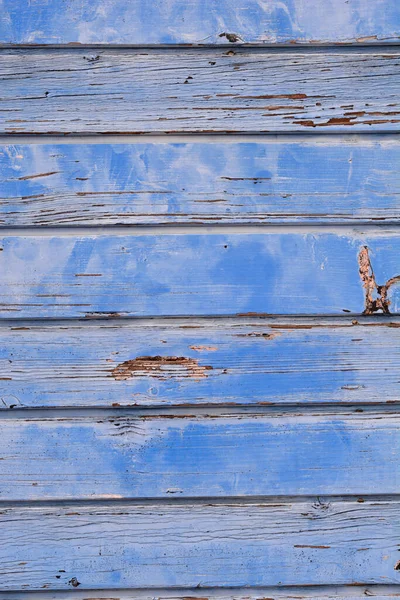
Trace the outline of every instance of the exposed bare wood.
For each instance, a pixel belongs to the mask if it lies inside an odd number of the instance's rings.
[[[21,55],[20,51],[6,50],[1,51],[0,100],[0,134],[99,133],[253,133],[300,132],[383,132],[400,130],[399,82],[399,49],[337,49],[310,51],[288,49],[280,51],[240,49],[220,49],[130,50],[114,49],[98,50],[94,53],[78,49],[50,50],[32,50]]]

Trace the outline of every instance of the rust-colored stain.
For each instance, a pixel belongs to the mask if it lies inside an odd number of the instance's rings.
[[[344,115],[346,117],[352,118],[361,117],[365,115],[366,113],[365,111],[361,111],[355,112],[356,111],[353,111],[349,112],[345,112]],[[369,113],[370,115],[375,114],[373,113]]]
[[[216,346],[194,345],[193,345],[189,347],[191,348],[191,349],[198,352],[212,352],[217,351],[218,348]]]
[[[398,123],[400,120],[398,119],[380,119],[359,121],[355,121],[357,115],[361,115],[361,111],[360,113],[351,113],[355,116],[341,117],[334,117],[330,118],[327,122],[317,123],[312,120],[295,120],[294,123],[301,125],[305,127],[324,127],[342,125],[346,126],[363,125],[373,125],[391,123]],[[382,113],[385,114],[395,114],[393,113]],[[366,113],[369,114],[374,114],[372,113]]]
[[[357,117],[331,117],[327,122],[323,123],[316,123],[312,120],[308,120],[296,121],[296,123],[302,125],[306,127],[321,127],[341,125],[356,125],[351,121]]]
[[[365,36],[356,38],[356,42],[359,43],[363,43],[373,41],[378,39],[377,35],[371,35],[369,36]]]
[[[212,370],[214,367],[207,365],[199,365],[196,359],[184,357],[166,356],[143,356],[128,360],[116,366],[111,372],[112,376],[117,380],[126,380],[135,377],[152,377],[160,379],[167,379],[174,378],[178,379],[185,378],[201,379],[207,377],[207,371]]]
[[[51,172],[43,173],[31,175],[23,176],[18,178],[19,181],[23,181],[26,180],[39,178],[43,177],[47,177],[58,173],[58,171],[53,171]]]
[[[365,305],[364,314],[369,315],[381,311],[385,314],[390,314],[389,305],[390,307],[390,301],[387,296],[391,286],[399,282],[400,282],[400,276],[396,276],[390,279],[383,285],[377,285],[370,259],[368,246],[364,246],[361,250],[358,257],[359,265],[359,271],[365,292]]]
[[[267,106],[262,108],[262,110],[274,111],[277,110],[304,110],[304,107],[302,106],[297,106],[277,105],[273,105],[271,106]]]
[[[240,95],[241,100],[242,99],[285,99],[300,100],[308,98],[307,94],[301,93],[295,93],[291,94],[278,94],[272,95],[268,94],[258,95]]]

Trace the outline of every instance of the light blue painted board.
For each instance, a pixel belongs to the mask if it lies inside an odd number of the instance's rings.
[[[314,137],[309,140],[277,141],[273,143],[214,143],[79,145],[16,145],[0,146],[0,226],[149,224],[172,223],[225,223],[312,222],[323,223],[400,221],[400,146],[397,138],[341,138],[337,140]]]
[[[394,584],[400,582],[400,573],[393,568],[398,560],[399,518],[399,503],[395,501],[332,501],[316,498],[307,502],[289,503],[281,502],[244,505],[165,505],[131,506],[127,505],[85,506],[76,505],[3,508],[0,517],[0,558],[4,571],[0,583],[2,590],[22,589],[26,591],[37,589],[80,590],[111,587],[116,590],[107,600],[120,598],[117,590],[121,588],[190,587],[194,588],[278,585]],[[251,590],[246,594],[231,590],[232,598],[259,600],[266,596]],[[286,593],[287,597],[298,596],[294,590]],[[203,598],[208,596],[208,589],[203,589]],[[307,598],[300,588],[299,598]],[[285,598],[283,589],[277,598]],[[155,591],[153,598],[159,598],[159,591]],[[189,591],[183,598],[193,597]]]
[[[380,132],[399,131],[400,51],[397,47],[389,50],[365,48],[275,51],[259,49],[188,49],[155,50],[112,49],[84,50],[78,49],[17,51],[4,49],[1,53],[2,71],[0,77],[0,134],[93,133],[201,133],[352,132]]]
[[[366,306],[364,283],[359,274],[359,258],[368,250],[378,286],[400,275],[400,239],[396,234],[384,233],[369,237],[358,234],[337,235],[321,233],[216,234],[162,234],[158,231],[156,235],[121,235],[79,236],[69,235],[49,237],[31,236],[3,237],[0,255],[0,317],[79,317],[99,314],[108,315],[156,316],[181,315],[280,314],[297,315],[362,313]],[[400,286],[398,282],[388,289],[389,308],[394,314],[400,311]]]
[[[73,0],[41,0],[37,3],[24,0],[3,0],[0,4],[2,15],[0,22],[0,42],[7,44],[48,44],[67,43],[94,44],[98,43],[125,44],[212,44],[229,43],[227,36],[233,41],[237,38],[238,43],[307,43],[348,42],[352,43],[397,42],[400,35],[400,12],[396,0],[288,0],[263,2],[259,0],[214,0],[205,3],[201,0],[172,0],[161,2],[145,2],[141,0],[96,0],[90,3]]]
[[[85,323],[63,323],[59,325],[29,323],[2,327],[0,335],[0,409],[39,408],[144,406],[149,407],[174,406],[294,404],[389,404],[400,401],[400,323],[370,320],[356,325],[353,320],[336,321],[300,320],[281,322],[259,320],[253,322],[239,319],[232,322],[165,322],[153,325],[122,321],[99,324]]]
[[[393,414],[358,413],[346,414],[338,410],[334,414],[248,415],[191,415],[143,416],[96,416],[92,418],[60,416],[55,418],[15,417],[3,421],[0,442],[0,499],[7,501],[81,499],[222,497],[227,496],[289,495],[397,494],[400,486],[400,416]]]

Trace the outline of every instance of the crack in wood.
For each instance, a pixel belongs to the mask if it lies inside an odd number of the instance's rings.
[[[391,278],[383,285],[377,285],[369,254],[369,248],[365,245],[361,250],[358,257],[359,263],[359,271],[365,292],[365,305],[364,314],[369,315],[381,311],[385,314],[390,314],[389,306],[391,302],[388,298],[388,292],[391,286],[399,282],[400,282],[400,275]]]

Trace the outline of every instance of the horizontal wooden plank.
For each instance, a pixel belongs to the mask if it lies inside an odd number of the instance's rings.
[[[2,569],[0,585],[3,590],[24,589],[74,589],[177,586],[206,588],[210,586],[229,587],[237,586],[399,583],[400,574],[396,567],[398,563],[399,523],[399,503],[395,501],[379,501],[359,503],[355,500],[346,502],[317,499],[310,502],[239,505],[95,506],[78,506],[1,509],[0,554]]]
[[[342,49],[310,51],[285,49],[280,51],[240,49],[235,50],[217,49],[134,50],[111,49],[90,51],[77,49],[16,51],[4,49],[1,54],[2,69],[0,76],[0,133],[101,133],[272,132],[399,131],[400,50]]]
[[[366,585],[332,586],[313,586],[309,587],[297,586],[267,587],[226,589],[222,588],[188,588],[180,589],[175,587],[171,589],[118,589],[118,591],[114,588],[92,589],[89,598],[87,590],[78,587],[67,590],[46,590],[34,591],[26,590],[22,592],[12,591],[0,592],[0,598],[8,600],[186,600],[190,598],[194,600],[253,600],[263,600],[268,597],[272,600],[289,600],[293,598],[300,600],[365,600],[365,596],[373,597],[377,600],[392,600],[400,597],[400,592],[396,584],[384,585],[375,584],[371,586]]]
[[[330,42],[373,43],[384,41],[398,41],[400,34],[400,13],[396,0],[371,0],[349,4],[344,0],[271,0],[267,3],[257,0],[221,0],[207,4],[199,0],[172,0],[161,3],[144,3],[140,0],[131,0],[127,3],[120,0],[95,0],[88,5],[74,0],[41,0],[39,7],[23,0],[3,0],[1,4],[3,14],[0,23],[0,42],[7,44],[66,44],[70,43],[91,44],[152,44],[291,43],[310,43],[314,44]]]
[[[381,404],[399,402],[400,342],[400,322],[350,321],[316,321],[295,319],[297,321],[197,322],[166,322],[155,325],[123,321],[99,324],[62,323],[58,325],[25,324],[1,327],[0,366],[0,409],[33,408],[113,407],[128,406],[157,407],[161,406],[321,404]]]
[[[61,415],[52,418],[28,417],[7,418],[2,422],[0,444],[0,500],[33,500],[200,497],[284,495],[396,494],[399,490],[400,476],[398,467],[400,456],[400,418],[397,414],[347,413],[338,410],[333,414],[241,414],[234,415],[214,414],[193,416],[189,414],[141,416],[96,415],[92,418]]]
[[[399,260],[400,239],[397,233],[378,233],[365,237],[359,233],[338,235],[322,233],[281,233],[222,233],[199,234],[115,235],[79,236],[75,235],[43,236],[3,236],[0,257],[1,264],[0,317],[69,317],[94,316],[100,314],[146,316],[257,314],[314,314],[373,313],[379,311],[398,313],[400,309]]]
[[[115,225],[181,223],[321,223],[398,222],[400,218],[400,144],[396,137],[372,140],[344,138],[337,140],[314,137],[308,141],[227,144],[219,143],[68,145],[9,145],[0,147],[0,225],[13,227],[47,225]]]

